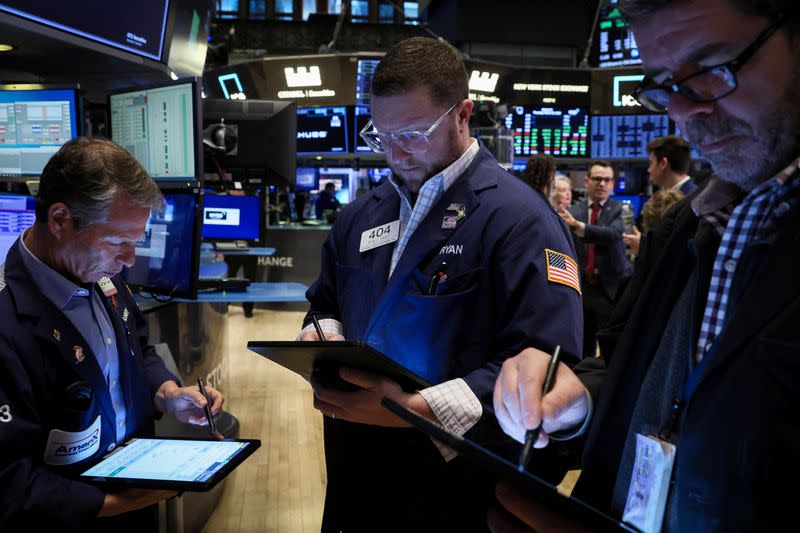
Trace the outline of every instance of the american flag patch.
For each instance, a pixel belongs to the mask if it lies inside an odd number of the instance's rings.
[[[580,294],[582,294],[580,287],[578,268],[577,263],[567,255],[547,249],[545,249],[548,280],[568,286],[574,289]]]

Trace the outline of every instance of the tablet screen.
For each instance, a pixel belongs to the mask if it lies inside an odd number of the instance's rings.
[[[183,440],[137,439],[128,443],[121,449],[85,472],[80,476],[125,479],[137,479],[192,482],[206,482],[251,444],[250,442],[207,440]]]

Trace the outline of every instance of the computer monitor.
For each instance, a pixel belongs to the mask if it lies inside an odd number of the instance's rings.
[[[536,108],[524,106],[511,107],[505,119],[505,126],[512,131],[514,152],[515,156],[527,156],[537,154],[544,154],[559,157],[588,157],[589,117],[587,110],[580,108],[556,108],[550,107]]]
[[[144,167],[153,179],[163,187],[189,186],[194,187],[202,185],[203,176],[200,84],[197,78],[189,78],[142,88],[123,90],[109,94],[110,124],[111,138],[130,152]]]
[[[344,106],[336,107],[297,108],[297,154],[314,154],[345,153],[349,152],[349,131],[347,117],[347,111]]]
[[[624,18],[619,8],[619,0],[602,0],[599,10],[593,45],[593,63],[602,68],[607,67],[618,67],[641,64],[641,58],[636,40],[628,22]]]
[[[5,262],[8,251],[20,235],[35,222],[35,200],[32,196],[12,195],[0,195],[0,264]]]
[[[210,148],[210,156],[215,157],[225,169],[245,169],[249,177],[263,177],[268,184],[283,185],[292,185],[295,180],[297,147],[297,108],[295,103],[269,100],[247,100],[209,99],[203,101],[203,117],[204,137],[210,135],[215,126],[223,123],[227,126],[234,126],[236,135],[236,150],[231,153],[217,153]]]
[[[77,87],[30,84],[19,84],[15,85],[0,85],[0,175],[21,176],[39,176],[52,155],[66,142],[80,135],[82,130],[79,91]]]
[[[204,194],[202,239],[221,240],[239,240],[256,241],[260,239],[261,216],[261,200],[259,196],[242,196],[211,194]]]
[[[648,159],[647,145],[655,138],[670,135],[670,123],[668,115],[649,114],[647,115],[596,115],[591,117],[591,152],[592,158],[610,159],[615,158]]]
[[[296,173],[295,190],[302,191],[312,191],[317,189],[317,169],[313,167],[298,167]]]
[[[150,293],[190,299],[196,299],[199,263],[200,225],[198,195],[194,193],[165,193],[166,206],[163,211],[151,214],[146,226],[145,234],[135,247],[136,261],[133,267],[124,269],[122,275],[131,287]]]
[[[588,157],[588,112],[582,108],[561,108],[547,107],[513,106],[505,118],[505,126],[512,131],[515,156],[527,156],[537,154],[544,154],[556,156]]]

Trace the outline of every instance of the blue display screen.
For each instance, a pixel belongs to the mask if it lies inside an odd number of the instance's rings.
[[[362,152],[371,153],[372,151],[366,144],[359,134],[361,130],[365,127],[371,118],[370,110],[368,106],[360,106],[356,105],[354,109],[354,144],[356,152]]]
[[[197,211],[197,198],[195,194],[165,194],[166,206],[163,212],[151,214],[146,226],[145,235],[136,245],[136,261],[133,267],[123,270],[123,276],[127,282],[137,287],[157,293],[178,296],[189,295],[197,275],[195,270],[198,238],[195,232]]]
[[[29,196],[9,195],[0,195],[0,264],[5,262],[8,251],[20,235],[35,222],[35,202],[34,198]]]
[[[647,146],[651,140],[670,134],[670,124],[668,115],[623,115],[591,116],[591,152],[592,158],[637,158],[644,159],[648,158]]]
[[[244,196],[214,195],[206,194],[204,200],[202,238],[207,239],[258,240],[259,236],[260,206],[260,198],[256,196]]]
[[[43,89],[39,90],[0,90],[0,174],[39,176],[50,158],[66,142],[78,136],[77,98],[75,89]]]

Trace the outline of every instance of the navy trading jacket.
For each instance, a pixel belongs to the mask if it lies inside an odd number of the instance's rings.
[[[388,275],[395,242],[360,253],[362,234],[375,228],[385,228],[399,219],[400,197],[389,182],[345,207],[323,246],[321,274],[309,290],[310,314],[340,320],[348,340],[362,340],[434,384],[461,377],[483,405],[483,417],[465,436],[484,444],[509,444],[492,415],[492,391],[503,360],[530,346],[550,351],[557,344],[577,361],[582,340],[582,313],[579,289],[558,281],[557,268],[575,260],[575,251],[567,226],[542,197],[517,178],[504,171],[486,149],[481,149],[465,172],[445,192],[413,234],[390,279]],[[461,468],[459,459],[446,463],[429,438],[415,431],[357,424],[325,418],[325,430],[328,485],[323,529],[374,530],[378,518],[381,530],[486,528],[482,514],[493,490],[490,483],[482,484],[474,470]],[[445,261],[447,278],[435,295],[428,295],[431,279]],[[445,217],[458,217],[455,228],[446,229]],[[555,252],[548,267],[547,250]]]
[[[13,531],[44,526],[61,530],[86,530],[97,526],[95,519],[103,504],[105,492],[74,478],[115,446],[115,417],[107,384],[88,344],[68,319],[34,284],[22,260],[17,242],[9,249],[4,274],[0,272],[0,435],[0,530]],[[112,281],[117,291],[115,298],[101,296],[115,332],[119,355],[120,377],[127,410],[126,438],[152,435],[154,422],[153,398],[160,385],[169,379],[180,383],[167,369],[148,341],[148,325],[121,278],[117,275]]]

